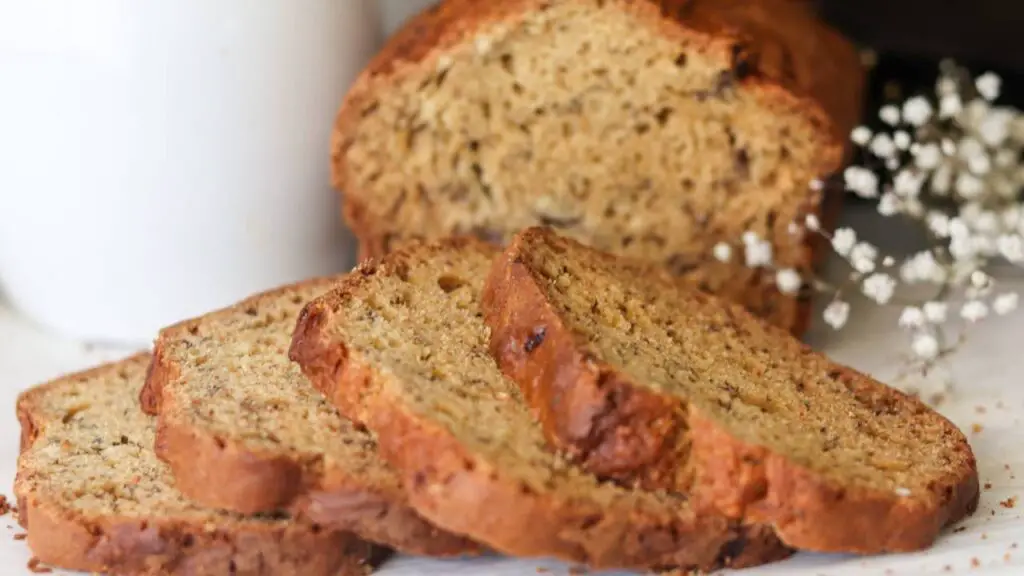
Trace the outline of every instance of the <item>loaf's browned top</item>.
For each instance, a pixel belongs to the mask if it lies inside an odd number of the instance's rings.
[[[281,514],[247,516],[198,507],[176,490],[170,470],[153,453],[155,422],[140,411],[137,399],[150,358],[147,353],[31,388],[20,396],[16,407],[22,428],[21,451],[15,488],[19,504],[19,520],[28,530],[28,545],[42,562],[67,569],[125,574],[239,575],[260,576],[288,573],[353,576],[366,573],[375,550],[350,535],[296,522]]]
[[[870,552],[919,549],[930,544],[942,526],[960,518],[976,507],[978,492],[976,462],[965,437],[954,425],[922,403],[819,354],[782,331],[758,321],[741,308],[691,290],[656,270],[643,274],[619,260],[540,228],[522,232],[492,269],[484,299],[487,323],[492,327],[491,349],[506,373],[518,381],[553,441],[572,452],[585,468],[620,480],[688,493],[732,517],[773,523],[783,540],[795,547],[829,551]]]

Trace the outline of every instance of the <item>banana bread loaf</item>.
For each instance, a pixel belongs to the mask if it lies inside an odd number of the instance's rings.
[[[821,193],[809,184],[841,167],[849,131],[858,117],[863,73],[853,46],[819,22],[803,1],[779,0],[508,0],[501,2],[447,0],[411,20],[390,41],[352,87],[338,115],[332,146],[334,184],[344,193],[344,215],[360,241],[362,256],[377,256],[408,241],[465,233],[501,243],[526,226],[545,225],[601,249],[666,265],[701,288],[736,299],[780,326],[800,333],[808,319],[808,307],[776,291],[768,275],[710,257],[718,241],[741,246],[741,235],[749,230],[772,242],[777,265],[807,270],[814,260],[811,240],[789,233],[788,223],[820,210]]]
[[[315,279],[254,296],[234,306],[164,329],[156,341],[154,359],[141,400],[147,411],[158,415],[157,454],[170,464],[182,493],[205,505],[248,513],[290,508],[316,522],[335,529],[350,530],[371,541],[409,553],[434,556],[474,555],[480,547],[463,537],[437,529],[410,508],[396,473],[379,457],[373,436],[339,415],[286,356],[297,316],[306,302],[329,288],[337,278]]]
[[[297,325],[291,353],[311,379],[346,414],[378,433],[382,453],[401,473],[413,506],[437,525],[469,535],[499,551],[519,557],[556,557],[597,568],[614,567],[656,569],[677,567],[710,569],[724,565],[749,566],[788,555],[767,526],[741,526],[716,513],[698,514],[683,497],[625,488],[602,482],[565,461],[548,446],[515,385],[503,377],[487,350],[488,333],[479,309],[479,293],[496,249],[475,240],[454,239],[396,251],[379,264],[365,263],[333,291],[307,305]]]
[[[174,487],[170,471],[153,453],[155,422],[140,411],[137,400],[149,360],[148,355],[141,355],[56,380],[21,393],[16,408],[22,429],[16,486],[20,523],[28,530],[27,542],[38,559],[52,566],[75,570],[131,575],[246,576],[271,576],[283,574],[354,576],[369,573],[370,562],[382,552],[346,533],[327,531],[315,525],[295,522],[280,514],[246,516],[202,508],[185,499]]]
[[[730,517],[772,524],[784,542],[796,548],[823,551],[867,553],[916,550],[930,545],[941,528],[973,511],[979,498],[975,457],[963,434],[950,422],[918,401],[821,355],[779,329],[764,324],[739,307],[692,290],[657,270],[642,274],[616,258],[544,229],[529,229],[520,234],[495,264],[486,286],[483,308],[491,331],[491,350],[506,374],[518,382],[552,442],[568,451],[581,466],[604,477],[688,494]]]

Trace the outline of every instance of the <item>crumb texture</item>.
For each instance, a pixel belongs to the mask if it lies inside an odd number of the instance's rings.
[[[521,228],[543,224],[601,249],[664,265],[706,290],[729,294],[784,325],[793,321],[794,302],[781,298],[757,272],[713,261],[710,250],[717,242],[737,243],[746,230],[772,241],[780,266],[809,267],[811,255],[803,239],[789,233],[786,226],[806,211],[818,211],[819,195],[809,189],[808,182],[837,169],[859,90],[860,72],[852,48],[818,23],[798,2],[780,1],[751,3],[722,0],[675,3],[574,0],[539,2],[520,0],[489,8],[457,0],[425,14],[397,36],[355,86],[341,112],[335,140],[335,183],[346,193],[346,216],[362,242],[364,255],[380,255],[413,239],[435,239],[452,234],[471,234],[496,243],[507,242]],[[848,94],[841,97],[821,84],[843,76]]]
[[[327,290],[339,278],[327,278],[294,285],[252,297],[234,306],[163,330],[156,345],[158,359],[150,379],[153,394],[159,395],[160,438],[165,446],[161,453],[171,465],[188,495],[210,505],[243,512],[266,511],[289,507],[333,528],[351,530],[370,540],[411,553],[444,556],[477,553],[478,547],[464,538],[435,529],[409,509],[397,475],[379,456],[373,435],[339,413],[288,358],[288,348],[299,313],[305,303]],[[200,438],[210,450],[197,455],[192,438]],[[227,471],[221,476],[207,476],[209,467]]]
[[[476,241],[461,239],[400,250],[377,264],[365,264],[333,292],[310,304],[297,329],[293,353],[306,367],[341,365],[338,374],[328,370],[312,377],[343,410],[366,422],[379,436],[383,454],[401,470],[415,507],[439,525],[466,533],[500,551],[516,556],[554,556],[596,567],[631,567],[635,568],[743,566],[777,559],[789,553],[762,527],[741,527],[713,514],[700,517],[682,497],[625,489],[598,480],[551,451],[516,385],[502,376],[487,350],[488,334],[479,305],[480,292],[495,249]],[[343,349],[345,358],[333,356]]]
[[[621,398],[609,397],[609,390],[675,402],[679,409],[669,430],[690,438],[615,469],[616,453],[602,461],[619,480],[635,480],[660,459],[669,459],[675,467],[694,469],[695,474],[655,478],[654,487],[689,491],[710,483],[734,513],[781,515],[790,512],[757,510],[772,497],[771,474],[795,473],[841,500],[869,499],[897,519],[919,518],[932,531],[928,536],[880,535],[886,546],[921,546],[945,522],[962,516],[977,498],[977,473],[973,454],[960,430],[920,402],[821,355],[781,331],[760,322],[739,307],[688,289],[661,273],[638,274],[635,268],[547,230],[531,229],[518,236],[488,281],[488,322],[496,327],[493,347],[503,366],[534,394],[530,398],[553,421],[546,429],[583,456],[619,439],[626,428],[639,422],[626,419],[602,428],[596,420],[626,410]],[[838,506],[800,522],[840,525],[857,521],[831,515],[851,513],[849,508]],[[749,462],[733,467],[725,465],[731,444],[744,447]],[[786,494],[770,506],[797,509],[806,503],[796,494]],[[583,366],[575,374],[551,364],[559,357]],[[759,484],[729,474],[761,469]],[[874,537],[880,532],[905,528],[877,519]],[[576,402],[559,408],[555,390]],[[595,415],[589,423],[570,425],[581,413]],[[546,333],[544,342],[530,344],[530,334]],[[861,512],[874,515],[879,509],[865,505]],[[548,380],[537,387],[537,374]]]
[[[41,562],[64,568],[130,574],[223,574],[272,575],[282,571],[329,575],[366,573],[373,549],[350,536],[291,521],[285,514],[245,516],[202,508],[188,501],[175,487],[169,468],[154,454],[155,426],[152,418],[142,413],[137,400],[150,357],[143,355],[32,389],[21,396],[17,408],[23,429],[23,443],[16,484],[21,520],[28,530],[28,542]]]

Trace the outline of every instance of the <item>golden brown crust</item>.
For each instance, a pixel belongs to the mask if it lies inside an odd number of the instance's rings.
[[[145,411],[158,417],[156,452],[173,470],[178,490],[202,505],[246,514],[284,509],[334,530],[350,530],[368,540],[389,546],[406,553],[438,557],[476,555],[482,551],[479,545],[459,535],[440,530],[425,520],[410,507],[403,491],[376,484],[369,478],[358,477],[348,470],[331,468],[286,452],[253,451],[235,439],[216,436],[207,431],[162,416],[163,404],[174,401],[171,394],[164,394],[165,386],[180,374],[180,368],[166,355],[166,346],[175,333],[201,323],[211,315],[225,313],[239,306],[250,306],[255,302],[274,299],[315,284],[336,281],[330,278],[309,280],[256,295],[242,304],[164,329],[155,344],[153,359],[140,398]]]
[[[772,524],[783,541],[797,549],[868,553],[918,550],[931,544],[942,527],[974,511],[978,500],[977,470],[968,444],[953,424],[936,414],[950,436],[960,439],[968,468],[935,480],[930,498],[912,501],[891,492],[838,485],[765,448],[744,443],[680,398],[660,394],[632,381],[630,377],[591,354],[537,284],[536,277],[519,256],[524,236],[549,233],[535,228],[523,233],[495,262],[485,289],[483,304],[486,322],[491,328],[491,351],[503,370],[519,384],[551,441],[572,454],[583,466],[602,475],[652,488],[690,492],[697,501],[731,517]],[[855,392],[921,411],[931,411],[916,400],[847,368],[837,368],[837,376],[848,379]]]
[[[119,574],[156,575],[177,574],[194,576],[232,574],[255,576],[269,576],[279,574],[305,574],[329,576],[361,576],[369,573],[372,567],[386,556],[386,550],[361,541],[349,533],[328,531],[309,524],[238,520],[209,526],[202,522],[159,517],[135,518],[113,516],[87,517],[40,492],[26,479],[28,471],[19,466],[16,490],[18,497],[18,521],[27,531],[27,542],[35,557],[45,564],[73,570]],[[68,379],[90,379],[122,368],[149,364],[149,354],[139,354],[116,363],[107,364],[35,387],[19,396],[16,410],[21,429],[21,452],[28,451],[47,423],[41,403],[47,395],[66,385]]]
[[[494,465],[466,449],[448,429],[407,409],[404,399],[383,393],[377,384],[382,378],[376,366],[366,364],[328,334],[331,312],[341,292],[359,288],[359,277],[306,306],[297,324],[290,354],[308,376],[341,411],[377,432],[382,454],[402,472],[413,506],[430,520],[453,531],[471,534],[505,554],[523,557],[556,557],[598,568],[688,568],[711,569],[723,566],[742,567],[757,565],[785,557],[791,552],[780,545],[770,529],[763,526],[738,526],[713,513],[694,518],[675,515],[670,509],[655,518],[625,502],[613,501],[602,507],[582,493],[569,500],[552,492],[532,490]],[[412,251],[399,251],[386,258],[385,264],[409,257]],[[361,265],[358,274],[372,275],[379,269],[375,263]],[[434,246],[457,247],[466,239],[453,239]]]

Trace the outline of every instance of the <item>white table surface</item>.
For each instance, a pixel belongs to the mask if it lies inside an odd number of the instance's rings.
[[[1024,502],[1011,509],[999,504],[1009,497],[1024,496],[1024,386],[1021,367],[1024,311],[1014,315],[989,320],[979,326],[964,348],[953,358],[952,369],[956,388],[938,408],[968,433],[978,460],[981,481],[992,488],[983,490],[979,512],[953,530],[948,530],[931,550],[919,553],[865,558],[803,554],[773,566],[739,571],[748,576],[791,576],[894,575],[921,576],[955,574],[1024,575]],[[14,401],[19,390],[66,372],[123,355],[128,351],[92,348],[52,335],[0,305],[0,415],[0,478],[0,492],[11,498],[20,430],[14,415]],[[849,326],[837,334],[819,324],[808,337],[810,342],[839,360],[886,380],[899,369],[899,354],[906,349],[905,337],[895,326],[895,312],[855,300]],[[554,574],[568,574],[568,566],[536,560],[517,561],[502,559],[442,562],[410,558],[391,559],[379,572],[382,576],[533,575],[543,565]],[[26,567],[30,554],[23,542],[12,538],[21,531],[12,515],[0,519],[0,575],[30,574]],[[1024,278],[1016,277],[1004,281],[1020,290],[1024,288]],[[971,433],[973,423],[983,426],[981,433]]]

